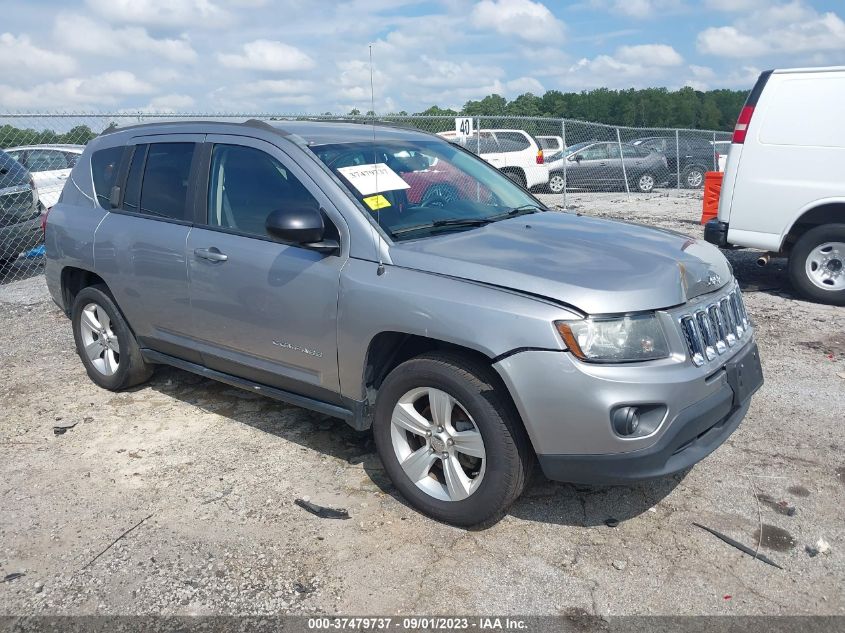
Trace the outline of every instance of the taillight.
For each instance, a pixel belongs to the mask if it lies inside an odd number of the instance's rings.
[[[46,232],[48,216],[52,208],[52,206],[45,211],[41,213],[40,219],[40,223],[42,232],[46,238]]]
[[[536,164],[540,165],[544,164],[544,153],[542,149],[538,149],[536,157]]]
[[[732,142],[740,144],[744,143],[746,137],[748,125],[749,125],[754,111],[754,106],[745,105],[742,109],[739,116],[733,133]]]
[[[762,72],[749,94],[743,107],[739,115],[732,138],[732,143],[743,144],[746,138],[747,130],[752,118],[755,107],[770,76],[773,71],[769,70]]]

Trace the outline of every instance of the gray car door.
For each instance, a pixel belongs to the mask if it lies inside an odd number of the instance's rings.
[[[340,401],[337,359],[337,308],[340,272],[349,249],[346,225],[327,197],[292,159],[276,146],[260,140],[228,135],[209,135],[205,146],[208,180],[196,212],[197,222],[188,239],[189,269],[193,335],[207,367],[311,398],[335,403]],[[268,213],[288,205],[311,204],[323,209],[328,236],[341,241],[341,254],[323,254],[298,246],[273,241],[264,228]]]
[[[577,159],[569,163],[567,176],[573,185],[591,189],[599,189],[607,185],[610,177],[608,170],[609,159],[608,158],[607,143],[596,143],[577,152],[573,158]]]
[[[128,172],[118,200],[119,208],[111,209],[95,231],[94,256],[98,272],[105,280],[142,346],[196,362],[201,360],[191,341],[186,245],[192,222],[193,192],[189,184],[193,162],[204,138],[201,134],[175,134],[134,138],[130,143],[131,156],[127,156]],[[96,170],[118,170],[118,163],[99,165],[95,155],[91,162],[95,183],[101,176]]]

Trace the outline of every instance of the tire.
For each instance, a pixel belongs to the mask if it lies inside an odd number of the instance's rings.
[[[698,166],[687,167],[682,174],[682,184],[685,188],[692,189],[701,189],[703,186],[705,169]]]
[[[652,172],[644,172],[635,178],[634,178],[630,188],[631,188],[641,193],[650,193],[654,191],[657,183],[657,178]]]
[[[517,184],[524,188],[526,186],[526,182],[525,176],[521,172],[512,170],[504,171],[503,172],[505,176]]]
[[[554,194],[559,194],[563,192],[565,188],[565,180],[562,172],[554,172],[549,176],[548,187],[549,191]]]
[[[135,337],[106,287],[101,284],[84,288],[77,294],[72,307],[71,318],[76,348],[90,379],[100,387],[113,391],[124,389],[145,382],[152,374],[154,368],[143,359]],[[90,355],[85,349],[91,350]]]
[[[472,526],[500,516],[522,492],[533,467],[534,454],[520,419],[502,384],[489,367],[461,355],[449,353],[431,353],[414,358],[399,365],[386,378],[380,388],[376,404],[373,429],[377,451],[392,482],[415,509],[439,521],[459,526]],[[418,480],[406,474],[409,455],[421,455]],[[411,432],[393,422],[397,419],[410,420],[418,431]],[[448,414],[432,415],[438,403],[449,405]],[[443,421],[443,432],[439,432],[435,419]],[[462,469],[463,477],[453,475],[456,467]],[[437,394],[434,408],[428,394]],[[431,437],[425,437],[423,429],[430,428]],[[453,447],[444,437],[455,438]],[[475,453],[475,457],[463,452],[462,448]],[[407,411],[417,412],[409,418]],[[420,426],[420,420],[429,426]]]
[[[795,289],[807,299],[821,303],[841,306],[845,305],[845,223],[818,226],[808,231],[798,239],[791,251],[788,262],[788,274]]]

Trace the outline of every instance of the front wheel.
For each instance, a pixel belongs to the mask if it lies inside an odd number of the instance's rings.
[[[682,175],[682,182],[685,187],[691,189],[699,189],[703,186],[704,180],[704,169],[700,167],[694,166],[687,169]]]
[[[440,521],[461,526],[477,525],[501,514],[521,494],[533,464],[533,454],[523,427],[511,402],[489,368],[463,356],[443,353],[419,356],[400,365],[389,374],[381,386],[376,405],[373,428],[377,450],[388,474],[399,491],[416,509]]]
[[[555,194],[563,193],[566,183],[563,174],[555,172],[551,174],[548,183],[548,187],[551,192]]]
[[[845,224],[829,224],[816,227],[806,232],[795,244],[789,256],[788,271],[792,284],[801,295],[813,301],[835,305],[845,305],[845,249]]]

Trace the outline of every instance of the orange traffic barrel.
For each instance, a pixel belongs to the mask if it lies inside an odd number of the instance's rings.
[[[723,172],[706,172],[704,180],[703,209],[700,223],[703,225],[708,221],[717,217],[719,200],[723,176]]]

